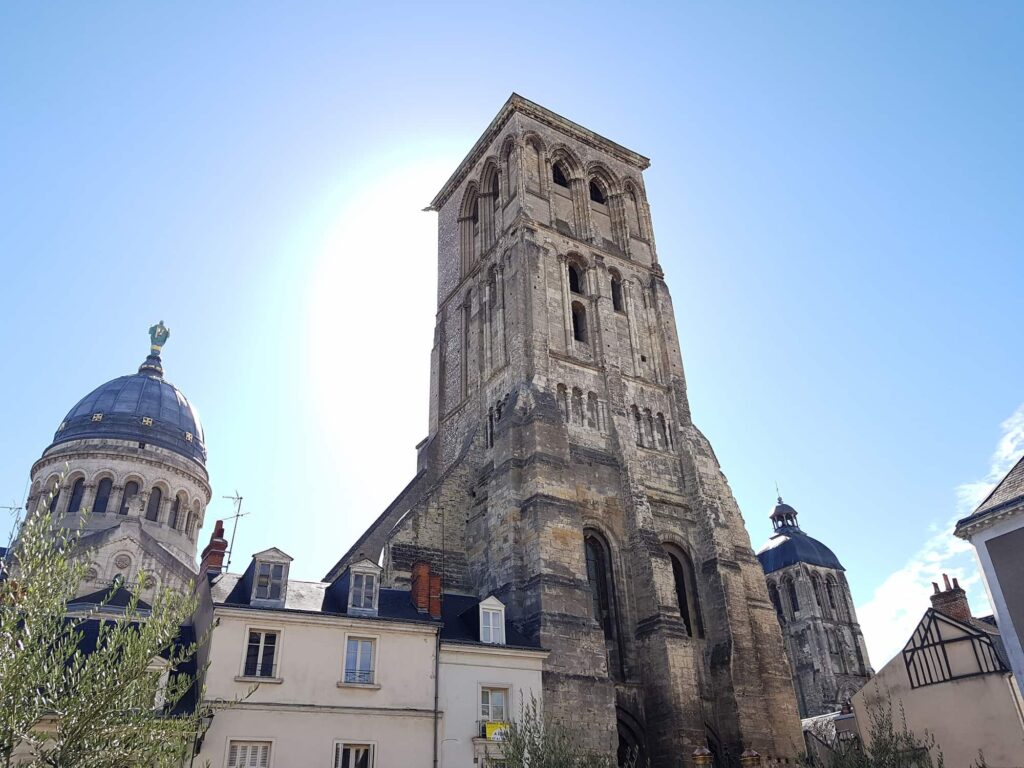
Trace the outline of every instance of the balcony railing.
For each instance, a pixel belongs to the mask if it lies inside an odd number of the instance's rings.
[[[479,737],[495,741],[501,741],[504,737],[504,733],[508,730],[509,722],[502,720],[477,720]]]
[[[344,677],[344,682],[354,684],[365,684],[369,685],[374,683],[373,670],[345,670]]]

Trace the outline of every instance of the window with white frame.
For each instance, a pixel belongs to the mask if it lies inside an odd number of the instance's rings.
[[[376,574],[368,572],[352,572],[349,607],[359,610],[371,611],[376,610],[377,591],[378,583]]]
[[[500,608],[491,608],[481,606],[480,613],[480,641],[484,643],[497,644],[504,644],[505,640],[504,634],[504,610]]]
[[[508,689],[495,687],[480,687],[480,706],[481,720],[488,722],[507,722]]]
[[[355,744],[338,742],[335,745],[334,768],[373,768],[373,746],[369,744]]]
[[[278,600],[282,598],[285,573],[285,564],[280,563],[258,562],[253,598],[260,600]]]
[[[254,741],[237,741],[231,740],[229,746],[227,768],[268,768],[270,755],[271,743]]]
[[[254,630],[249,630],[243,674],[248,677],[276,677],[279,634],[276,631]]]
[[[375,682],[374,669],[375,639],[371,638],[348,637],[346,645],[344,676],[344,683],[371,685]]]

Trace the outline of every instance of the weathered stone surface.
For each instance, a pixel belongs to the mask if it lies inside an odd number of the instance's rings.
[[[780,631],[739,510],[707,440],[692,423],[671,299],[657,259],[642,175],[648,160],[519,97],[512,97],[433,203],[439,213],[438,304],[432,364],[430,434],[420,448],[418,479],[330,573],[337,573],[355,556],[383,557],[387,581],[405,583],[416,558],[445,565],[445,588],[501,597],[518,626],[551,651],[545,670],[545,706],[597,748],[642,745],[656,768],[689,764],[694,748],[710,744],[726,760],[751,747],[767,757],[796,757],[802,744],[792,683]],[[555,164],[568,186],[555,183]]]

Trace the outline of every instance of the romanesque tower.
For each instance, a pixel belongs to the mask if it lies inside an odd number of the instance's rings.
[[[831,549],[805,533],[797,523],[797,511],[780,497],[770,516],[774,530],[771,539],[757,554],[765,573],[770,597],[782,629],[791,666],[801,717],[807,717],[837,711],[865,684],[872,674],[864,641],[843,567]]]
[[[749,747],[765,756],[794,757],[802,745],[792,684],[778,624],[736,502],[708,442],[691,420],[672,302],[658,260],[642,175],[648,159],[514,94],[431,203],[439,218],[437,314],[431,368],[429,433],[418,449],[418,473],[330,573],[330,579],[356,558],[382,559],[390,583],[405,584],[418,560],[444,570],[445,589],[500,597],[520,629],[551,651],[545,670],[544,706],[595,747],[641,748],[656,767],[690,765],[693,749],[709,747],[724,766]]]
[[[90,565],[79,594],[108,590],[115,579],[148,600],[162,587],[186,589],[197,573],[196,544],[211,491],[207,472],[203,430],[197,414],[183,394],[165,378],[160,352],[170,332],[161,323],[151,329],[151,351],[136,373],[114,378],[82,398],[61,421],[51,443],[32,467],[28,511],[31,515],[46,498],[58,525],[78,528],[84,511],[89,511],[79,545],[89,553]],[[135,583],[139,571],[145,571],[147,584]]]

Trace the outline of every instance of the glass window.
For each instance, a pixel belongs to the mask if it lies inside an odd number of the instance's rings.
[[[335,747],[334,768],[373,768],[373,746],[366,744],[359,744],[337,743]]]
[[[153,488],[150,494],[145,515],[146,519],[150,521],[157,521],[162,500],[162,492],[160,488]]]
[[[503,611],[499,609],[481,609],[481,625],[480,640],[485,643],[504,644],[504,630]]]
[[[75,481],[72,490],[68,510],[68,514],[76,514],[80,512],[84,494],[84,479],[80,478]]]
[[[344,682],[359,684],[374,684],[374,639],[349,637],[347,643],[345,659]]]
[[[270,742],[255,742],[231,741],[229,747],[228,768],[265,768],[269,767]]]
[[[249,634],[245,660],[244,675],[250,677],[276,677],[276,653],[278,634],[274,632],[251,630]]]
[[[106,513],[112,488],[112,480],[109,478],[103,478],[98,485],[96,497],[94,504],[94,511],[97,515]]]
[[[130,502],[139,492],[140,487],[138,483],[134,481],[130,481],[125,485],[119,510],[119,514],[123,516],[128,515],[128,507]]]
[[[365,573],[354,573],[352,577],[352,582],[350,598],[350,606],[356,608],[374,609],[375,605],[375,591],[376,581],[375,574]]]
[[[284,575],[284,565],[279,563],[259,562],[257,566],[257,574],[255,592],[256,599],[278,600],[281,598]]]
[[[507,719],[507,703],[508,693],[507,689],[499,688],[483,687],[481,690],[481,719],[485,721],[498,722],[505,722]]]

